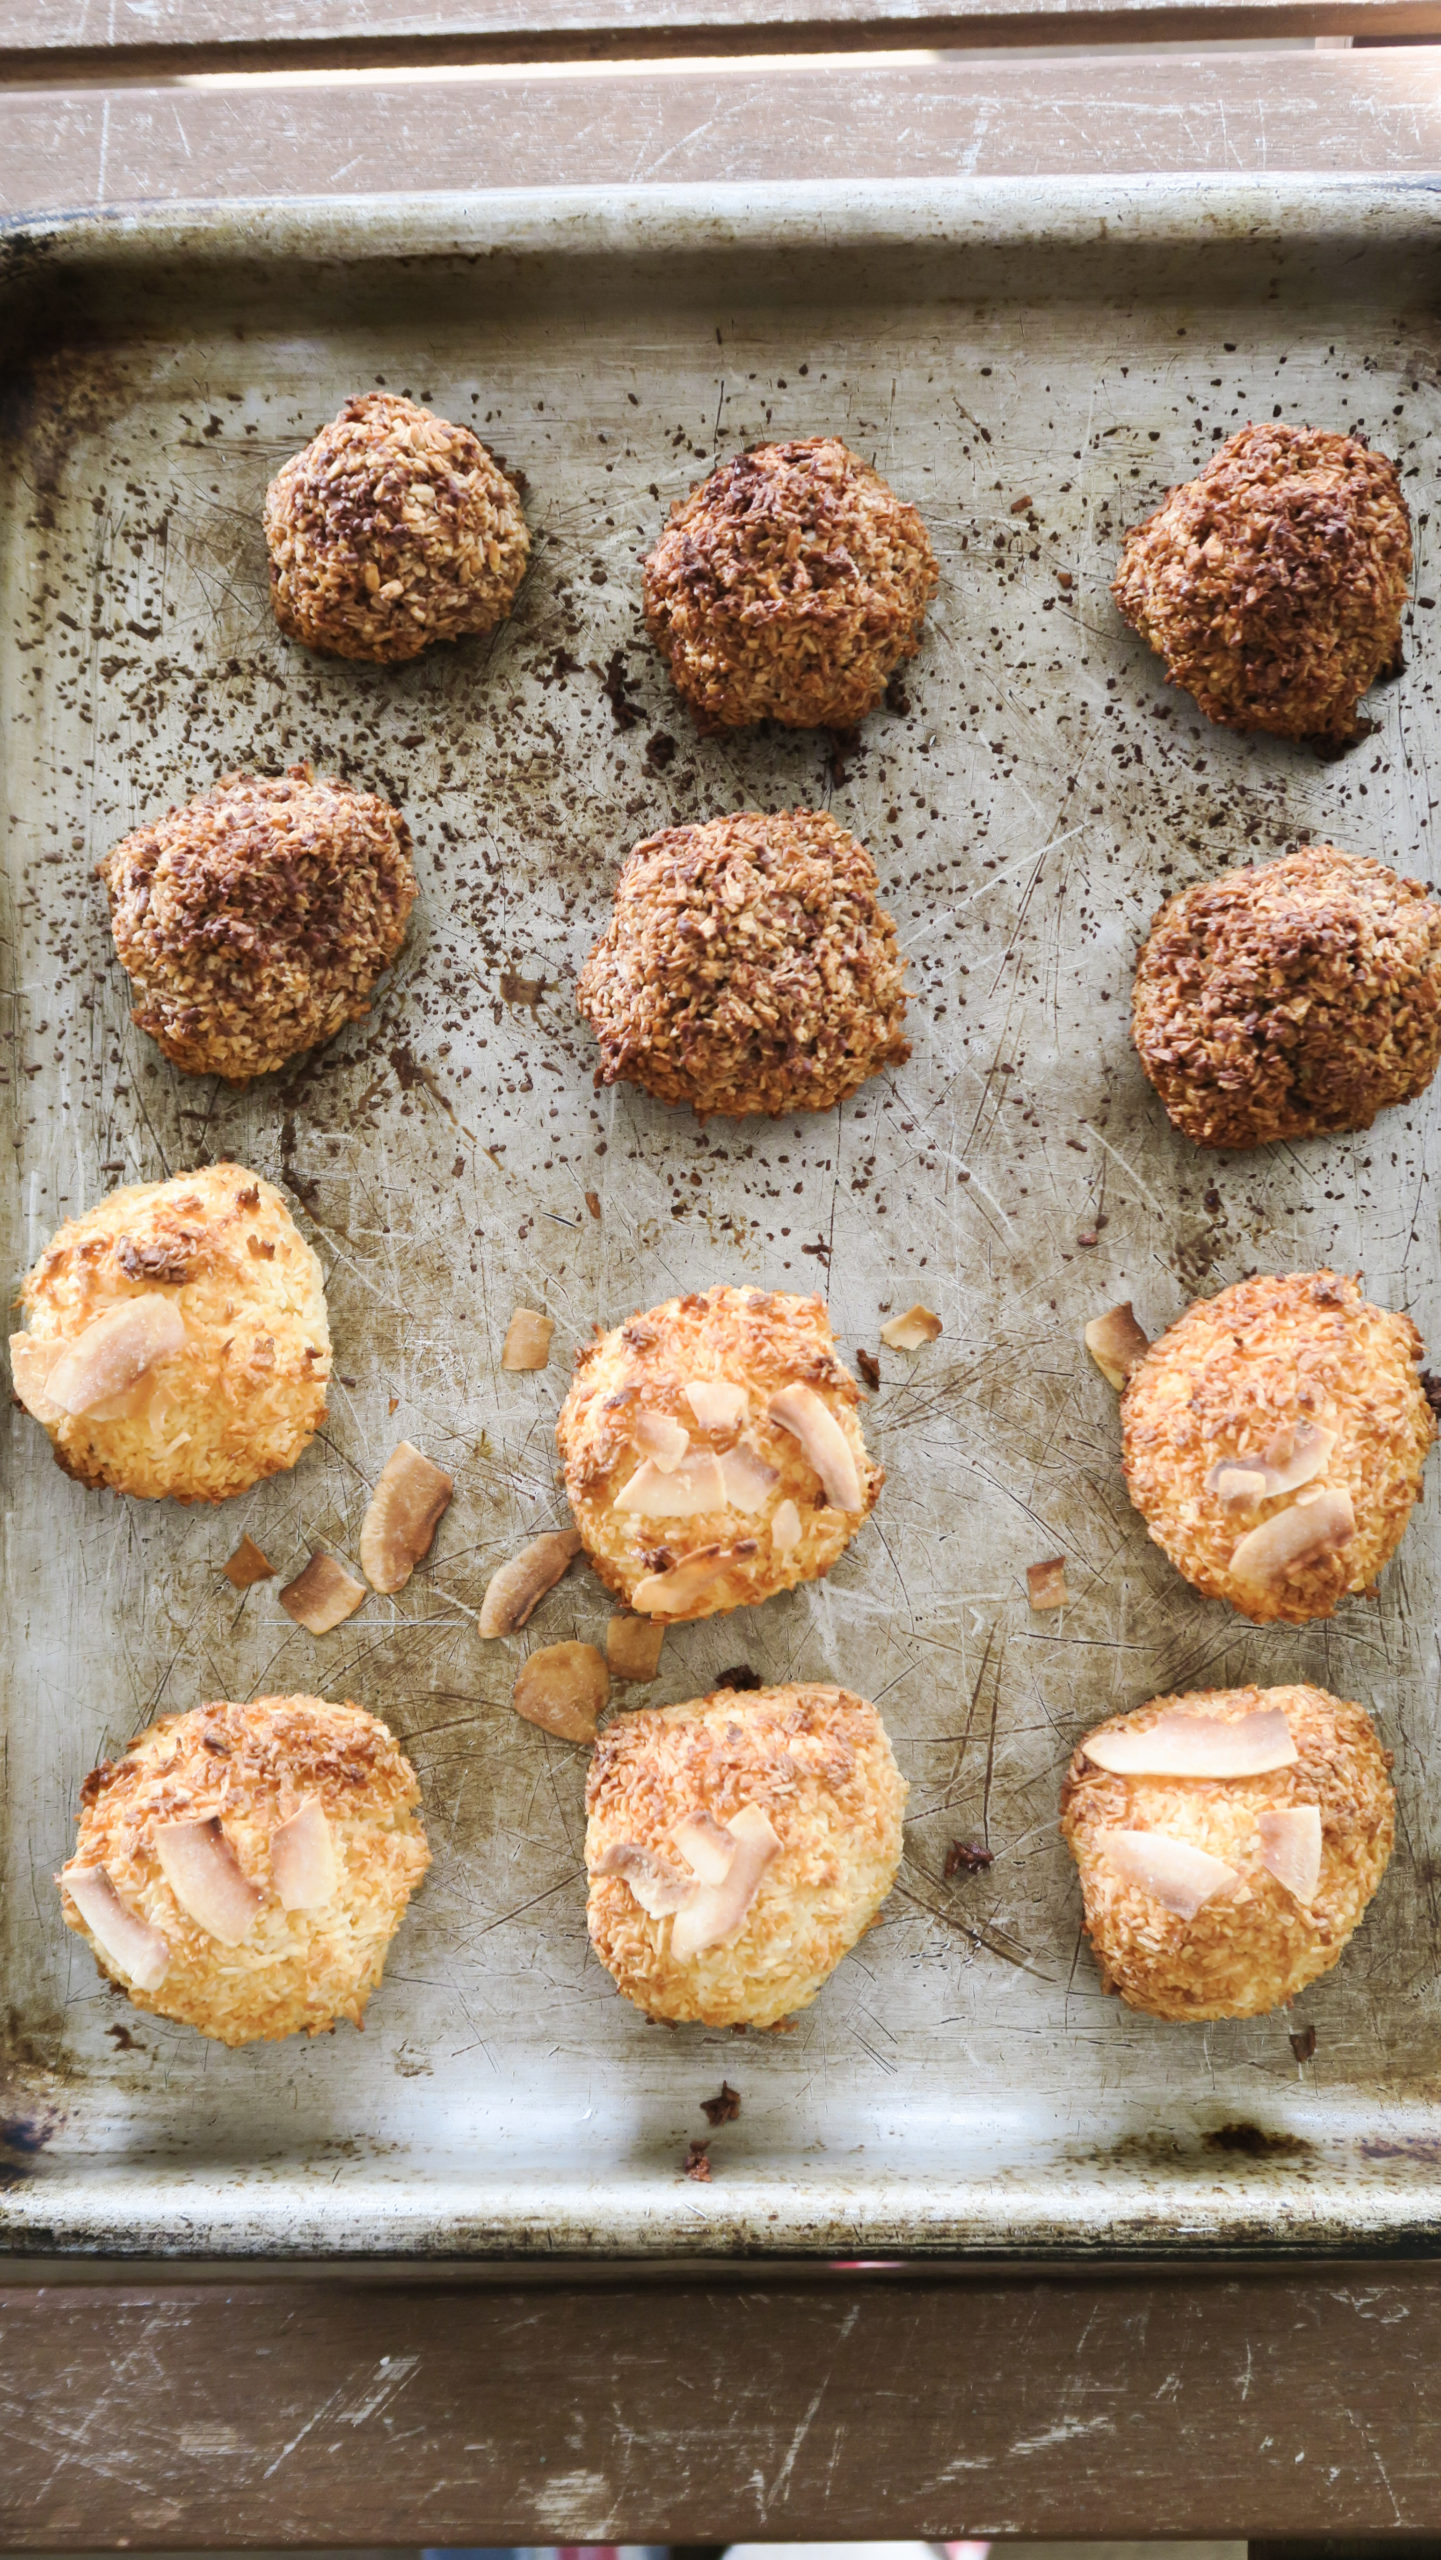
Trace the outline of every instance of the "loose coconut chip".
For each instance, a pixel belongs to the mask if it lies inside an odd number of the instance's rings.
[[[317,1637],[331,1631],[356,1612],[368,1595],[365,1584],[354,1578],[326,1551],[317,1551],[301,1574],[293,1579],[278,1595],[280,1604],[295,1621]]]
[[[270,1847],[273,1880],[281,1906],[288,1911],[323,1907],[333,1899],[339,1885],[339,1868],[331,1825],[318,1798],[311,1797],[272,1833]]]
[[[1128,1300],[1086,1324],[1083,1338],[1088,1352],[1111,1386],[1120,1392],[1151,1344],[1134,1317],[1132,1305]]]
[[[699,1549],[664,1571],[645,1576],[631,1593],[631,1606],[640,1614],[673,1617],[684,1614],[736,1565],[757,1553],[757,1540],[741,1540],[730,1546],[712,1546]]]
[[[186,1339],[183,1321],[174,1300],[155,1292],[138,1294],[106,1309],[55,1357],[43,1382],[44,1398],[63,1415],[100,1421],[127,1418],[136,1389],[156,1365],[184,1350]]]
[[[855,1513],[864,1509],[864,1495],[854,1451],[834,1414],[813,1389],[800,1383],[784,1387],[769,1400],[769,1418],[796,1437],[822,1483],[829,1503],[842,1512]]]
[[[157,1826],[153,1837],[161,1869],[177,1901],[198,1926],[222,1944],[235,1947],[245,1940],[263,1905],[264,1895],[244,1876],[217,1814],[204,1819],[177,1821]]]
[[[502,1353],[501,1369],[510,1372],[530,1372],[544,1370],[548,1364],[555,1320],[528,1308],[517,1307],[511,1316]]]
[[[1203,1905],[1239,1881],[1237,1870],[1212,1854],[1163,1832],[1115,1828],[1096,1834],[1096,1846],[1126,1881],[1138,1886],[1164,1907],[1183,1919],[1193,1918]]]
[[[1065,1557],[1056,1557],[1026,1566],[1029,1604],[1037,1612],[1056,1610],[1070,1605],[1071,1596],[1065,1581]]]
[[[1239,1778],[1267,1773],[1297,1763],[1299,1754],[1285,1714],[1280,1708],[1255,1711],[1231,1722],[1221,1718],[1164,1714],[1145,1730],[1126,1724],[1088,1736],[1082,1746],[1086,1758],[1096,1767],[1120,1775],[1207,1779]]]
[[[1243,1586],[1263,1594],[1281,1588],[1289,1575],[1314,1563],[1334,1558],[1355,1533],[1355,1516],[1351,1496],[1345,1488],[1325,1488],[1301,1494],[1292,1505],[1263,1522],[1241,1539],[1231,1557],[1231,1574]]]
[[[1261,1454],[1244,1453],[1215,1462],[1205,1478],[1206,1489],[1215,1492],[1226,1502],[1253,1502],[1288,1494],[1308,1485],[1323,1473],[1337,1444],[1338,1433],[1311,1421],[1303,1421],[1275,1435]]]
[[[1311,1908],[1319,1885],[1322,1847],[1322,1826],[1319,1806],[1312,1804],[1270,1808],[1259,1814],[1257,1825],[1263,1865],[1303,1908]]]
[[[69,1895],[102,1950],[137,1989],[150,1993],[159,1987],[169,1967],[170,1949],[162,1934],[139,1917],[120,1897],[103,1865],[66,1869],[58,1880]]]
[[[913,1351],[938,1338],[943,1328],[941,1318],[917,1302],[904,1313],[891,1319],[880,1327],[880,1338],[891,1348],[902,1351]]]
[[[625,1681],[648,1681],[656,1677],[665,1634],[663,1623],[641,1617],[617,1615],[608,1621],[606,1643],[607,1665],[613,1677]]]
[[[544,1533],[493,1573],[483,1599],[478,1623],[479,1633],[483,1638],[498,1638],[514,1633],[524,1626],[540,1599],[559,1582],[582,1546],[580,1535],[573,1530]]]
[[[221,1571],[236,1590],[243,1590],[274,1576],[275,1570],[256,1543],[246,1534]]]
[[[389,1595],[403,1588],[417,1564],[429,1551],[438,1524],[453,1495],[453,1479],[418,1452],[409,1442],[402,1439],[381,1472],[362,1524],[359,1543],[361,1568],[375,1590]]]
[[[596,1739],[598,1717],[609,1699],[610,1680],[604,1657],[595,1646],[577,1642],[564,1642],[536,1651],[523,1665],[513,1692],[513,1706],[521,1716],[564,1740],[591,1745]]]

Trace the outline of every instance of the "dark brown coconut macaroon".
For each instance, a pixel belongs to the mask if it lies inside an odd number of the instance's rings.
[[[626,1078],[661,1100],[724,1116],[826,1109],[852,1095],[868,1076],[906,1059],[904,969],[894,923],[877,901],[875,868],[863,846],[825,813],[799,810],[770,816],[750,812],[666,831],[636,846],[619,876],[613,920],[582,971],[576,1001],[601,1046],[598,1085]]]
[[[1179,893],[1159,912],[1140,955],[1133,992],[1132,1033],[1143,1066],[1174,1124],[1200,1145],[1246,1149],[1321,1132],[1368,1129],[1379,1111],[1423,1093],[1441,1060],[1441,906],[1418,881],[1398,877],[1379,862],[1325,845],[1303,847],[1271,863],[1231,871]]]
[[[1401,664],[1401,618],[1413,564],[1408,512],[1393,462],[1349,436],[1275,422],[1245,427],[1222,444],[1195,479],[1170,490],[1158,511],[1127,534],[1112,591],[1123,616],[1165,660],[1168,681],[1189,691],[1210,721],[1242,731],[1341,745],[1356,735],[1356,704],[1379,676]]]
[[[394,664],[413,659],[432,643],[490,631],[509,614],[528,563],[529,537],[517,489],[476,435],[401,397],[376,392],[349,400],[336,418],[285,464],[267,489],[264,514],[274,612],[283,632],[313,649],[348,659]]]
[[[416,891],[407,822],[387,801],[299,765],[282,777],[225,776],[208,793],[125,838],[95,866],[108,892],[116,949],[138,996],[132,1015],[172,1062],[191,1074],[215,1074],[237,1085],[277,1068],[367,1013],[374,985],[402,948]]]
[[[922,519],[874,470],[834,437],[756,447],[727,461],[678,505],[642,569],[646,622],[676,687],[704,732],[741,727],[769,718],[791,727],[851,728],[880,701],[894,668],[917,651],[919,630],[939,573]]]

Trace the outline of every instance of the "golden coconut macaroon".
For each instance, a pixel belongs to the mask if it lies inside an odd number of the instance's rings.
[[[237,1085],[277,1068],[367,1014],[374,985],[402,948],[416,890],[407,822],[386,800],[296,765],[282,777],[224,776],[208,793],[124,838],[95,867],[107,890],[116,950],[137,994],[132,1016],[175,1065],[192,1074],[215,1073]]]
[[[822,1300],[720,1285],[638,1314],[582,1349],[556,1428],[575,1525],[599,1577],[638,1612],[671,1622],[696,1619],[758,1601],[828,1572],[877,1500],[885,1471],[868,1458],[857,1412],[861,1390],[835,1355],[832,1329]]]
[[[1132,1027],[1137,1052],[1173,1123],[1200,1145],[1240,1149],[1322,1132],[1368,1128],[1380,1110],[1421,1094],[1441,1060],[1441,905],[1420,882],[1399,877],[1376,861],[1321,844],[1191,887],[1172,898],[1157,916],[1140,956],[1134,985]]]
[[[1173,2020],[1255,2016],[1282,2006],[1336,1962],[1377,1890],[1393,1844],[1394,1798],[1386,1755],[1364,1708],[1305,1685],[1166,1696],[1097,1728],[1075,1752],[1063,1787],[1061,1828],[1080,1873],[1086,1926],[1105,1985],[1134,2007]]]
[[[1137,1362],[1121,1395],[1123,1462],[1128,1491],[1154,1539],[1189,1583],[1258,1622],[1328,1618],[1344,1596],[1368,1590],[1397,1545],[1422,1487],[1422,1468],[1437,1425],[1420,1376],[1421,1340],[1410,1319],[1367,1302],[1356,1279],[1323,1271],[1251,1278],[1191,1307]]]
[[[65,1923],[87,1940],[103,1973],[123,1987],[137,2007],[184,2023],[229,2046],[326,2031],[344,2017],[359,2026],[405,1908],[429,1865],[415,1772],[384,1724],[355,1705],[297,1695],[204,1705],[153,1725],[85,1781],[76,1848],[59,1879]]]
[[[904,1033],[904,969],[894,923],[878,902],[876,872],[866,849],[825,812],[745,813],[666,831],[637,845],[619,875],[613,920],[580,975],[577,1003],[601,1046],[598,1085],[626,1078],[661,1100],[727,1116],[826,1109],[847,1098],[872,1074],[911,1055]]]
[[[518,490],[476,435],[403,397],[374,392],[350,399],[336,418],[284,464],[267,490],[264,509],[273,608],[282,632],[315,650],[349,659],[393,664],[413,659],[432,643],[489,632],[510,613],[528,563],[529,537]]]
[[[823,437],[758,446],[727,461],[672,509],[668,524],[643,566],[644,608],[649,632],[702,733],[746,726],[769,717],[786,726],[850,728],[877,705],[896,666],[916,653],[926,606],[939,580],[935,558],[920,514],[837,438]]]
[[[156,1184],[125,1186],[57,1232],[21,1285],[29,1329],[9,1337],[15,1394],[49,1434],[58,1465],[81,1484],[149,1498],[217,1503],[295,1465],[324,1416],[331,1352],[321,1267],[273,1184],[233,1163],[221,1163]]]
[[[1238,730],[1342,744],[1356,734],[1356,704],[1379,676],[1400,666],[1402,617],[1412,569],[1411,523],[1394,464],[1353,437],[1276,422],[1247,425],[1218,448],[1195,479],[1171,489],[1157,512],[1127,533],[1112,590],[1121,615],[1165,661],[1168,681],[1190,692],[1209,720]]]
[[[837,1688],[806,1685],[706,1697],[624,1715],[607,1726],[595,1749],[587,1790],[588,1926],[597,1951],[623,1994],[654,2019],[768,2027],[807,2005],[875,1918],[899,1869],[906,1790],[880,1717],[869,1702]]]

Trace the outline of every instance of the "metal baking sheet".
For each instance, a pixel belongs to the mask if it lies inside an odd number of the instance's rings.
[[[1126,993],[1138,933],[1174,886],[1309,837],[1428,871],[1441,769],[1431,503],[1438,462],[1438,231],[1432,191],[1289,185],[822,189],[231,210],[11,235],[3,266],[4,1258],[17,1275],[56,1223],[110,1187],[228,1153],[286,1185],[325,1262],[338,1360],[330,1421],[297,1470],[218,1512],[138,1505],[79,1491],[18,1412],[6,1429],[4,1956],[10,2039],[3,2221],[13,2250],[482,2256],[1381,2249],[1432,2245],[1441,2197],[1435,1493],[1369,1602],[1311,1630],[1252,1629],[1182,1585],[1126,1504],[1113,1397],[1081,1348],[1086,1317],[1128,1296],[1150,1330],[1249,1269],[1339,1265],[1439,1340],[1433,1105],[1391,1114],[1366,1136],[1212,1160],[1171,1133],[1128,1048]],[[601,1322],[717,1277],[826,1292],[847,1359],[918,1295],[946,1328],[915,1360],[888,1355],[868,1425],[889,1477],[876,1517],[824,1585],[668,1635],[657,1699],[699,1693],[729,1666],[842,1680],[880,1703],[911,1787],[907,1863],[881,1923],[788,2034],[664,2032],[620,2002],[586,1945],[581,1864],[584,1757],[516,1720],[508,1696],[524,1646],[602,1632],[606,1595],[577,1570],[513,1644],[483,1645],[473,1615],[494,1562],[560,1514],[551,1426],[574,1348]],[[54,1889],[85,1770],[157,1712],[288,1688],[354,1696],[394,1724],[419,1767],[436,1859],[360,2035],[229,2052],[125,2005],[61,1926]],[[1283,2018],[1185,2028],[1139,2018],[1099,1991],[1056,1818],[1060,1773],[1087,1724],[1167,1688],[1302,1676],[1370,1704],[1397,1759],[1399,1844],[1371,1916],[1339,1967]],[[571,989],[630,843],[668,821],[825,802],[872,847],[912,965],[914,1057],[834,1115],[705,1129],[625,1089],[597,1096]],[[413,822],[423,889],[408,950],[372,1016],[296,1072],[240,1095],[176,1075],[132,1027],[91,864],[121,832],[228,771],[302,759],[393,793]],[[1375,732],[1340,761],[1208,729],[1113,613],[1106,588],[1121,531],[1236,424],[1269,415],[1361,428],[1397,455],[1419,515],[1419,568],[1406,674],[1372,698]],[[809,735],[696,740],[639,630],[636,560],[674,496],[748,440],[836,430],[923,507],[944,571],[921,655],[856,748]],[[321,662],[280,640],[268,611],[258,507],[273,468],[351,392],[383,381],[474,425],[527,481],[535,566],[504,630],[395,672]],[[245,1529],[287,1570],[317,1541],[352,1557],[367,1485],[402,1432],[456,1474],[431,1567],[320,1643],[217,1571]],[[497,1350],[515,1302],[557,1317],[550,1371],[502,1377]],[[705,2187],[678,2174],[723,2074],[743,2095]],[[1024,1566],[1063,1552],[1075,1600],[1059,1618],[1029,1612]],[[944,1880],[953,1838],[989,1843],[986,1872]]]

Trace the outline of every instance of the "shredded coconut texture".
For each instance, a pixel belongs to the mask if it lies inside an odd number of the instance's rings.
[[[1261,1710],[1283,1711],[1299,1756],[1292,1766],[1246,1778],[1192,1780],[1120,1776],[1097,1769],[1078,1749],[1063,1786],[1061,1829],[1080,1871],[1086,1928],[1105,1985],[1131,2006],[1173,2020],[1256,2016],[1282,2006],[1337,1962],[1380,1882],[1393,1845],[1394,1796],[1386,1758],[1366,1711],[1314,1687],[1247,1688],[1162,1697],[1098,1730],[1147,1729],[1169,1713],[1234,1722]],[[1110,1828],[1163,1832],[1224,1860],[1237,1871],[1239,1882],[1183,1920],[1118,1871],[1098,1843]],[[1264,1865],[1257,1821],[1268,1810],[1318,1806],[1323,1830],[1320,1882],[1309,1908],[1303,1908]]]
[[[645,621],[678,689],[703,731],[730,729],[770,718],[788,726],[849,728],[876,706],[895,667],[915,653],[926,608],[939,574],[922,518],[873,469],[833,437],[760,446],[729,460],[677,506],[643,569]]]
[[[1112,591],[1122,615],[1165,660],[1168,680],[1190,692],[1209,720],[1235,729],[1340,744],[1356,735],[1356,705],[1377,677],[1401,664],[1401,619],[1413,566],[1409,517],[1394,464],[1353,437],[1275,422],[1246,426],[1219,448],[1196,479],[1171,489],[1158,511],[1127,534]]]
[[[517,489],[475,434],[401,397],[376,392],[349,400],[336,419],[284,465],[267,490],[264,513],[274,614],[283,632],[315,650],[347,658],[394,664],[416,658],[430,643],[489,632],[509,614],[528,563],[529,537]]]
[[[826,1109],[850,1096],[871,1073],[906,1059],[904,968],[894,923],[878,903],[876,873],[866,849],[825,813],[801,810],[773,816],[747,813],[666,831],[637,845],[619,875],[613,921],[580,975],[577,1004],[601,1046],[598,1085],[628,1079],[665,1102],[691,1105],[700,1117]]]
[[[108,893],[116,949],[137,997],[132,1016],[173,1063],[191,1074],[216,1074],[238,1085],[278,1067],[367,1013],[374,985],[403,945],[416,890],[407,822],[386,800],[296,766],[280,777],[226,776],[202,797],[123,838],[96,867]]]

